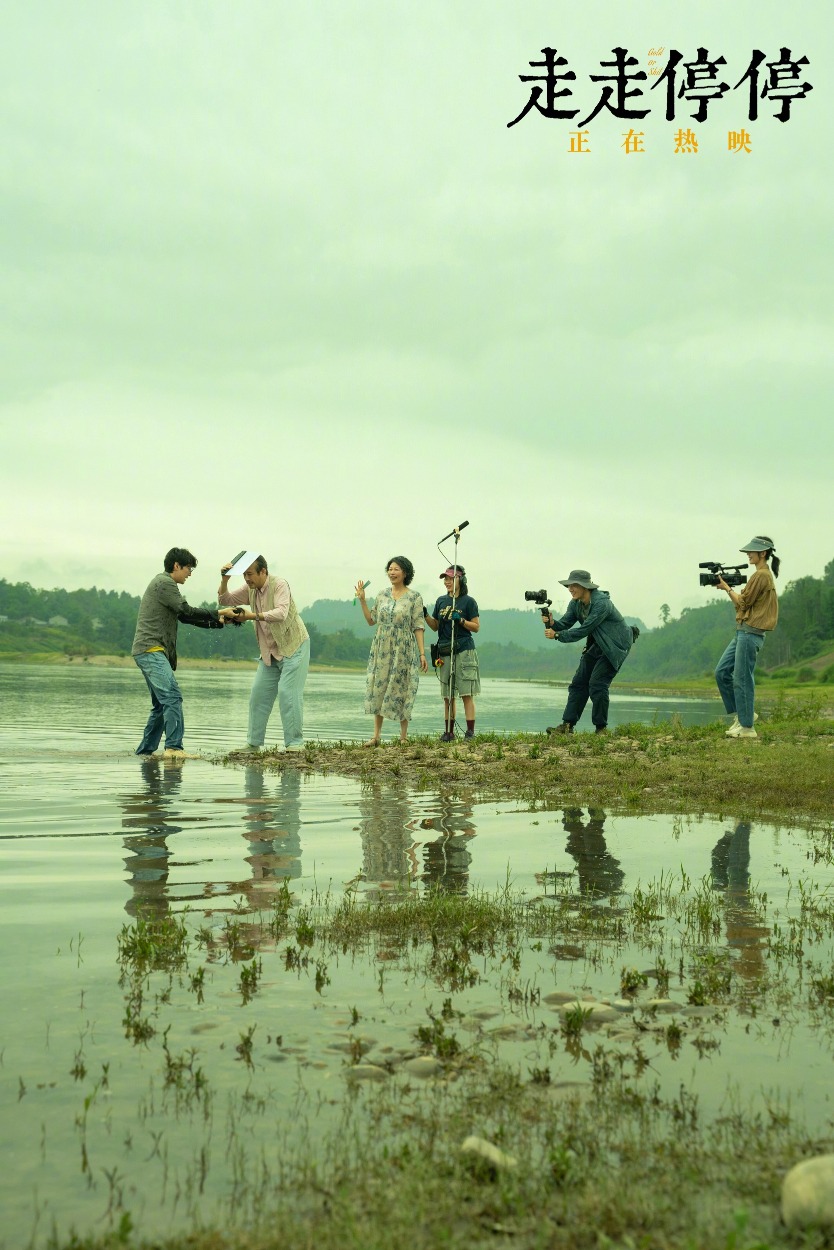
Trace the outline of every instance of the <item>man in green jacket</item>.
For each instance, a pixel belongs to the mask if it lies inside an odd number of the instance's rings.
[[[610,684],[629,653],[636,635],[610,600],[608,592],[600,590],[587,570],[575,569],[560,584],[567,587],[572,599],[564,615],[556,621],[551,614],[545,620],[545,637],[566,643],[587,639],[577,670],[571,682],[561,724],[547,729],[547,733],[572,733],[590,697],[592,708],[592,720],[597,734],[607,731]]]
[[[179,587],[188,579],[198,561],[187,549],[174,547],[164,557],[164,572],[157,574],[148,585],[141,600],[132,648],[133,658],[142,672],[151,695],[152,709],[136,755],[153,755],[165,731],[165,758],[183,759],[184,723],[181,692],[174,675],[177,664],[176,642],[179,623],[212,629],[222,628],[229,612],[192,608],[182,596]]]

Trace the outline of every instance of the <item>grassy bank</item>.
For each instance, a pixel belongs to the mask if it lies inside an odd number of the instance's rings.
[[[397,778],[419,788],[441,786],[453,793],[478,792],[483,797],[515,796],[553,806],[601,806],[613,812],[636,811],[705,814],[786,821],[834,820],[834,721],[826,713],[819,696],[783,697],[758,721],[756,740],[727,739],[723,720],[706,726],[688,727],[673,723],[661,726],[625,725],[606,735],[577,734],[569,737],[521,734],[504,737],[485,735],[447,745],[425,737],[368,748],[356,744],[308,745],[303,755],[288,757],[268,751],[254,758],[266,769],[294,768],[374,779]],[[231,763],[252,762],[252,757],[233,754],[225,758]]]

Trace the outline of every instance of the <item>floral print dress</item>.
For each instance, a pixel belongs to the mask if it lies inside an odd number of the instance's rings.
[[[365,712],[398,721],[410,721],[418,687],[420,670],[415,631],[424,628],[423,602],[420,594],[407,588],[399,599],[395,599],[390,588],[386,588],[376,598],[372,613],[376,623],[376,630],[370,652],[366,678]]]

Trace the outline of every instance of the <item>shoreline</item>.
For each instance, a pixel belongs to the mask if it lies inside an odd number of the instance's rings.
[[[63,653],[37,653],[30,655],[23,653],[11,653],[7,655],[0,653],[0,664],[18,665],[29,664],[44,667],[70,667],[128,668],[135,667],[132,656],[105,654],[86,656],[69,656]],[[226,659],[178,658],[177,670],[252,671],[257,663],[257,659]],[[359,667],[310,664],[310,672],[364,672],[364,666]]]
[[[402,744],[392,739],[373,749],[357,743],[307,744],[303,752],[289,756],[275,749],[252,753],[231,752],[218,758],[219,763],[281,772],[290,768],[309,774],[349,776],[368,783],[389,782],[423,790],[440,787],[449,795],[477,796],[481,801],[516,799],[546,810],[568,807],[603,807],[612,813],[632,815],[658,813],[763,820],[779,824],[834,824],[834,722],[804,715],[798,703],[784,708],[784,718],[759,720],[756,740],[727,739],[724,720],[703,726],[629,724],[604,735],[578,734],[568,739],[541,734],[483,735],[446,744],[434,738],[414,737]]]

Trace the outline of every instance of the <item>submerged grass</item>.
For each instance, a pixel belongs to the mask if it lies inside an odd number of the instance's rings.
[[[312,747],[290,761],[261,755],[262,767],[325,770],[510,795],[550,808],[577,802],[623,811],[703,812],[811,821],[806,875],[790,882],[780,906],[754,889],[689,878],[682,868],[603,897],[582,894],[558,874],[540,873],[541,895],[526,899],[512,888],[463,894],[402,887],[387,894],[294,897],[286,881],[263,912],[236,910],[211,929],[180,917],[141,917],[118,937],[118,960],[130,1051],[154,1076],[141,1113],[161,1143],[167,1114],[193,1125],[193,1159],[184,1189],[164,1172],[162,1188],[186,1231],[151,1236],[133,1222],[128,1184],[112,1180],[99,1237],[56,1230],[47,1243],[55,1250],[108,1250],[125,1245],[163,1250],[478,1250],[489,1248],[631,1250],[815,1250],[831,1243],[822,1232],[788,1233],[779,1220],[779,1190],[784,1173],[802,1158],[834,1150],[834,1118],[819,1111],[812,1131],[778,1091],[745,1086],[746,1075],[719,1067],[722,1045],[780,1048],[802,1031],[826,1063],[834,1052],[834,893],[824,884],[834,863],[834,724],[798,705],[785,705],[750,744],[725,739],[722,725],[701,728],[626,726],[606,738],[486,737],[445,746],[425,739],[370,752],[352,746]],[[304,1051],[284,1041],[282,1003],[308,995],[319,1017],[340,992],[340,970],[357,964],[368,970],[369,999],[343,997],[340,1045]],[[94,1142],[86,1140],[87,1111],[97,1106],[95,1085],[80,1116],[85,1177],[95,1174]],[[206,1221],[202,1196],[223,1191],[227,1217]],[[289,1108],[277,1074],[295,1059],[297,1090]],[[93,1056],[80,1048],[71,1076],[84,1090]],[[472,1134],[499,1150],[491,1160],[461,1149]],[[219,1034],[183,1029],[183,1017],[212,1029],[227,1014],[230,1021],[218,1047]],[[240,1080],[232,1097],[218,1082],[231,1065]],[[362,1031],[385,1030],[385,1046]]]
[[[808,1020],[826,1049],[834,1050],[834,988],[830,962],[834,930],[834,898],[812,877],[791,883],[788,905],[770,915],[768,900],[751,890],[742,903],[763,958],[755,976],[725,940],[740,900],[707,880],[693,882],[681,870],[604,900],[578,894],[560,881],[554,893],[527,901],[508,885],[496,894],[407,893],[370,904],[353,895],[320,898],[297,909],[284,889],[271,911],[246,917],[251,959],[241,970],[229,935],[215,946],[250,1007],[262,980],[275,979],[275,964],[308,979],[313,994],[338,976],[339,961],[384,958],[409,984],[437,986],[447,997],[410,1022],[410,1043],[396,1053],[379,1051],[357,1029],[367,1008],[350,1010],[336,1121],[318,1135],[310,1131],[321,1104],[315,1096],[293,1109],[294,1145],[268,1157],[256,1142],[247,1150],[240,1115],[229,1135],[236,1154],[228,1217],[221,1226],[204,1227],[197,1194],[189,1232],[146,1238],[133,1225],[125,1189],[107,1210],[110,1233],[95,1238],[56,1233],[48,1244],[56,1250],[107,1250],[124,1245],[193,1250],[479,1250],[483,1247],[679,1250],[814,1250],[830,1244],[823,1232],[789,1233],[779,1221],[781,1177],[799,1159],[834,1149],[834,1121],[812,1136],[778,1093],[754,1093],[729,1084],[719,1112],[703,1110],[691,1064],[714,1063],[730,1012],[743,1017],[755,1046],[759,1019],[791,1029]],[[206,932],[167,927],[177,961],[174,969],[157,954],[163,941],[141,918],[118,938],[127,997],[141,984],[161,1015],[169,1008],[174,984],[194,990],[190,960],[207,946]],[[161,1020],[152,1040],[173,1114],[195,1116],[208,1140],[218,1136],[208,1068],[195,1046],[174,1047]],[[282,1126],[263,1055],[273,1002],[264,1018],[235,1033],[234,1060],[246,1078],[240,1106]],[[601,1003],[552,994],[549,1009],[541,997],[554,978],[548,951],[571,944],[584,951],[584,978],[610,985],[609,1000],[622,997],[612,1024],[593,1019]],[[462,994],[481,980],[498,989],[512,1032],[526,1039],[521,1060],[508,1061],[493,1030],[468,1013]],[[201,1191],[214,1183],[206,1143],[194,1145]],[[661,1079],[659,1054],[675,1059],[691,1044],[677,1080]],[[472,1134],[500,1150],[497,1161],[461,1150]],[[411,1075],[408,1058],[428,1066],[430,1081]],[[831,867],[830,848],[821,834],[819,863]],[[639,949],[652,966],[622,963]],[[670,984],[680,1010],[668,1016]]]

